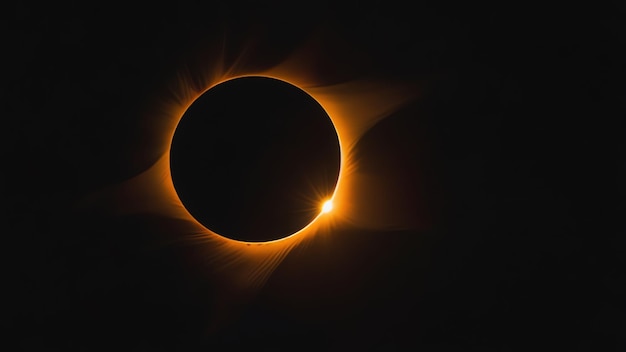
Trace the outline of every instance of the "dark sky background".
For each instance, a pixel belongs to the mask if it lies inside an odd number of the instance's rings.
[[[580,7],[447,5],[416,2],[406,6],[352,4],[339,7],[315,4],[206,6],[189,1],[138,8],[99,4],[70,7],[16,3],[2,13],[2,204],[4,323],[22,351],[74,350],[195,351],[235,349],[312,350],[521,351],[534,349],[623,351],[626,347],[626,238],[624,234],[624,115],[626,107],[626,8],[618,3]],[[420,204],[414,216],[425,219],[417,229],[388,231],[349,229],[291,252],[259,291],[226,318],[219,330],[209,330],[209,321],[223,312],[208,302],[219,302],[220,282],[204,278],[202,256],[191,246],[155,246],[174,232],[176,222],[147,214],[119,217],[79,213],[73,205],[85,195],[135,176],[153,163],[159,153],[140,116],[152,106],[184,63],[201,61],[225,37],[226,60],[235,59],[248,40],[255,44],[255,66],[269,68],[313,36],[322,42],[317,76],[329,85],[369,75],[418,84],[421,96],[369,130],[356,150],[370,157],[366,168],[405,180],[407,198],[396,203],[399,213],[405,204]]]

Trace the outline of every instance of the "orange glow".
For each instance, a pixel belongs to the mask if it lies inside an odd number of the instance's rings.
[[[332,237],[333,230],[345,225],[372,226],[372,218],[366,219],[351,200],[355,194],[367,194],[371,185],[364,184],[364,177],[358,169],[359,160],[354,157],[354,149],[361,136],[370,128],[416,96],[416,88],[368,78],[330,85],[316,81],[314,73],[308,70],[315,57],[296,53],[288,59],[272,68],[258,72],[246,69],[245,57],[239,58],[233,66],[226,69],[220,59],[213,63],[207,62],[205,67],[181,70],[171,89],[146,116],[144,123],[147,132],[157,135],[160,157],[151,167],[135,177],[92,196],[86,202],[118,214],[149,213],[172,219],[182,220],[190,226],[180,230],[180,238],[201,245],[214,272],[222,273],[233,286],[250,288],[260,286],[293,248],[317,236]],[[329,115],[336,129],[341,150],[341,165],[334,195],[322,207],[320,214],[307,226],[288,237],[269,242],[255,243],[242,242],[222,237],[199,224],[187,211],[179,199],[171,179],[169,164],[169,150],[176,126],[186,110],[196,98],[212,87],[227,80],[248,76],[264,76],[282,80],[300,88],[317,100]],[[311,199],[311,203],[319,207],[322,197]],[[400,228],[404,224],[393,224]]]

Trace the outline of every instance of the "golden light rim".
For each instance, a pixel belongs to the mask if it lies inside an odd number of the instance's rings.
[[[269,245],[294,239],[295,237],[312,228],[322,216],[328,217],[330,212],[320,211],[316,217],[311,220],[308,224],[299,230],[287,236],[272,240],[266,241],[245,241],[233,239],[220,234],[201,223],[192,215],[184,205],[177,191],[173,184],[171,173],[171,154],[170,152],[176,130],[184,114],[195,101],[209,90],[223,83],[237,79],[256,77],[274,79],[288,84],[299,89],[317,102],[327,115],[336,133],[339,146],[340,160],[340,164],[337,179],[332,195],[324,200],[322,204],[329,201],[333,202],[341,183],[342,178],[347,156],[344,151],[341,134],[334,119],[319,99],[314,96],[311,92],[287,79],[267,74],[260,74],[245,74],[235,75],[217,81],[198,93],[183,109],[170,136],[167,151],[169,177],[174,191],[178,200],[189,217],[195,222],[207,231],[217,236],[221,239],[239,244],[252,245]]]

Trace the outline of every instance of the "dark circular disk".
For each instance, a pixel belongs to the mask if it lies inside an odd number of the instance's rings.
[[[212,87],[195,100],[183,115],[175,131],[170,152],[170,164],[173,183],[180,200],[192,216],[206,228],[224,237],[247,242],[265,242],[290,236],[305,227],[319,215],[322,202],[333,195],[338,180],[341,156],[338,135],[330,118],[319,102],[300,88],[282,80],[260,76],[248,76],[228,80]]]

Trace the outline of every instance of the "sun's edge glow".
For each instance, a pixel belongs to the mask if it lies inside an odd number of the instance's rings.
[[[206,89],[202,90],[192,99],[184,107],[171,134],[169,142],[168,154],[171,147],[176,130],[184,114],[189,108],[198,98],[211,89],[223,83],[240,78],[255,77],[269,78],[281,81],[299,89],[314,99],[317,104],[319,104],[329,118],[334,128],[337,138],[339,146],[340,160],[339,170],[333,193],[325,202],[331,202],[334,209],[334,199],[341,184],[343,172],[347,157],[343,147],[342,133],[339,130],[335,121],[332,115],[318,98],[304,87],[287,79],[273,75],[262,73],[248,74],[234,75],[218,80],[214,83],[209,85]],[[265,241],[246,241],[229,238],[218,233],[208,228],[197,220],[184,206],[172,184],[174,191],[185,211],[195,222],[211,233],[229,242],[250,245],[268,245],[291,240],[306,231],[313,230],[313,225],[317,223],[322,216],[328,217],[331,211],[322,211],[306,225],[299,230],[291,234],[277,239]],[[171,162],[170,155],[167,160]]]

